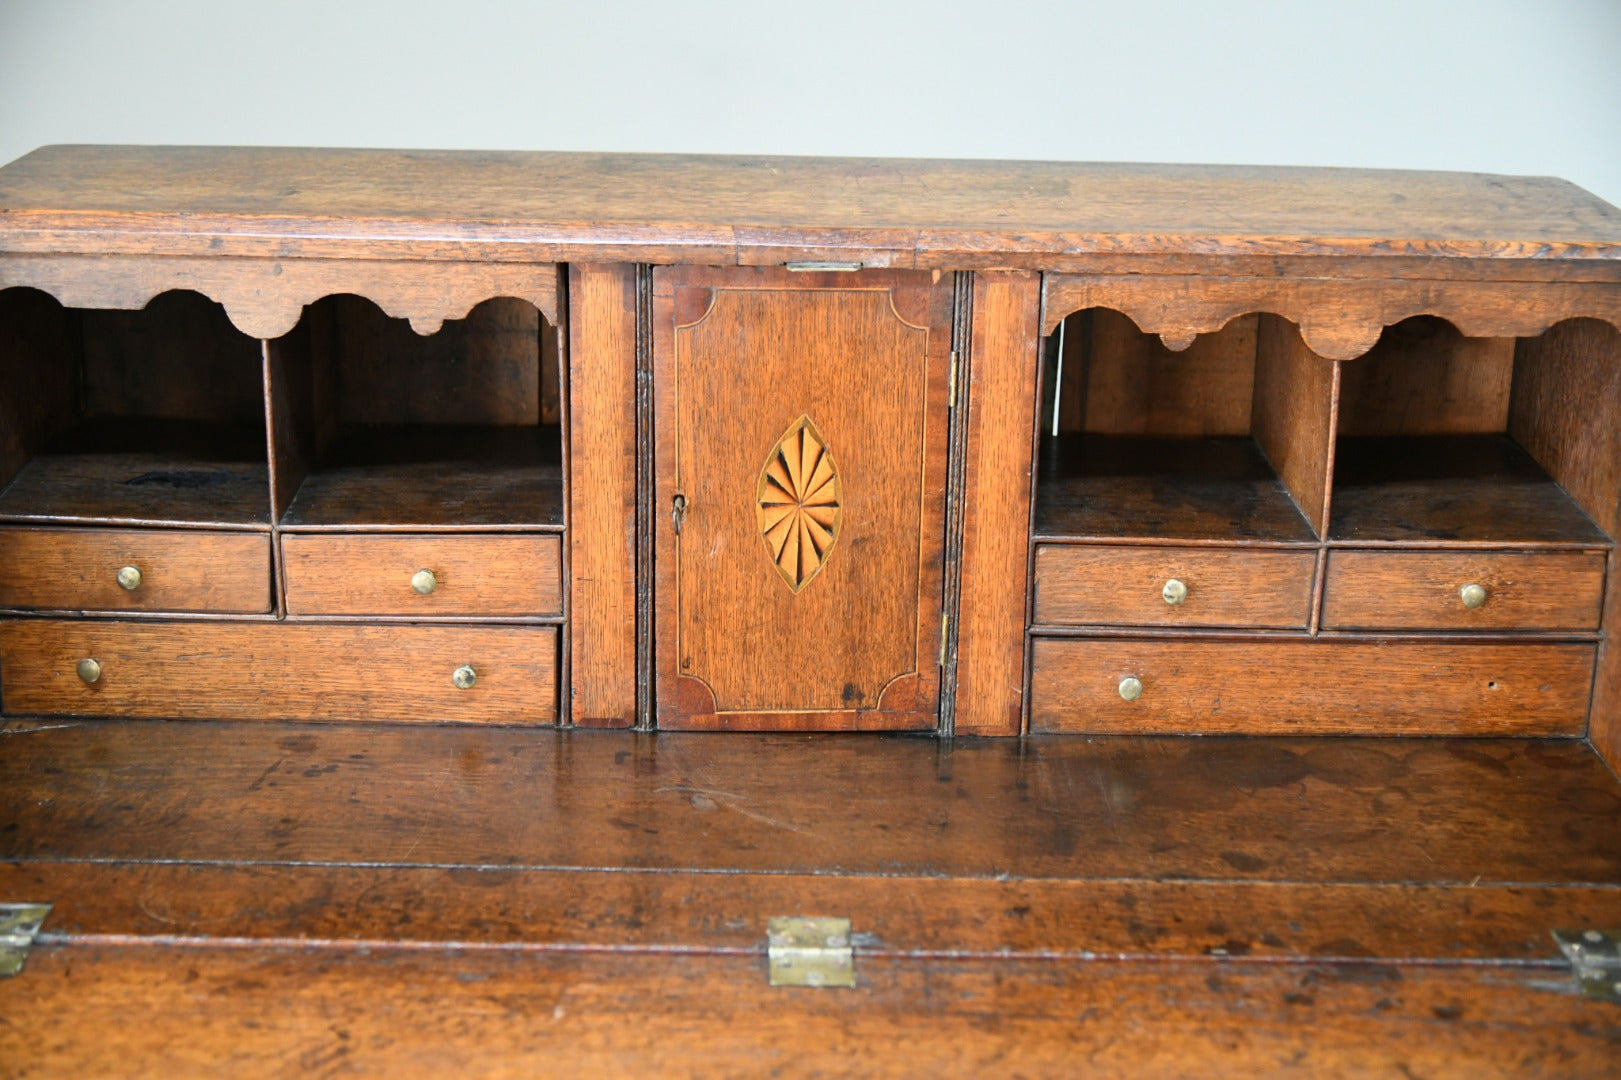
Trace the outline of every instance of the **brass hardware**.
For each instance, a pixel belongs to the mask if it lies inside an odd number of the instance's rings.
[[[674,532],[678,537],[681,533],[684,520],[687,512],[688,502],[684,494],[677,493],[674,497],[672,504],[672,520]]]
[[[452,675],[452,683],[457,689],[465,690],[473,688],[476,682],[477,677],[475,669],[470,665],[462,665],[455,669]]]
[[[1474,609],[1481,607],[1486,601],[1488,596],[1487,591],[1483,586],[1473,583],[1462,586],[1459,594],[1465,608]]]
[[[863,263],[859,261],[822,261],[809,260],[805,261],[788,261],[784,265],[789,272],[854,272],[862,269]]]
[[[21,972],[36,935],[52,906],[47,904],[6,903],[0,905],[0,977],[15,976]]]
[[[1188,592],[1187,586],[1181,580],[1173,578],[1167,581],[1162,590],[1162,597],[1166,603],[1173,606],[1182,604],[1186,599]]]
[[[1141,680],[1134,676],[1127,676],[1120,681],[1118,689],[1121,699],[1130,702],[1137,700],[1142,695],[1143,687]]]
[[[1571,965],[1584,996],[1612,1002],[1621,1002],[1621,932],[1590,929],[1577,930],[1566,929],[1551,931],[1557,944]]]
[[[768,951],[769,985],[774,986],[854,987],[853,951],[850,919],[843,918],[807,917],[772,917],[768,924]]]
[[[134,591],[139,588],[142,583],[142,572],[137,566],[127,565],[118,570],[116,576],[117,584],[126,591]]]
[[[420,569],[412,575],[410,581],[412,589],[420,595],[431,595],[437,588],[437,578],[433,571],[428,569]]]
[[[97,659],[87,658],[79,661],[76,666],[76,671],[79,678],[88,685],[98,682],[102,674],[102,667]]]
[[[938,665],[944,667],[946,663],[951,619],[949,613],[942,616],[940,643],[938,659]]]
[[[959,371],[961,364],[961,353],[954,349],[950,354],[950,362],[948,392],[948,408],[957,408],[958,396]]]

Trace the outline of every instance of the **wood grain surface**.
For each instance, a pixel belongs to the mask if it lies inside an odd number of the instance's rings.
[[[1589,746],[1576,739],[1136,738],[921,739],[909,736],[638,734],[433,725],[168,724],[10,721],[0,736],[0,857],[23,861],[139,861],[557,869],[721,872],[915,878],[1047,879],[1535,886],[1557,884],[1621,886],[1621,786]],[[1320,925],[1319,945],[1339,934]]]
[[[955,634],[957,654],[955,732],[978,735],[1015,735],[1024,723],[1023,632],[1026,619],[1025,584],[1030,573],[1028,532],[1037,405],[1038,338],[1035,314],[1039,284],[1031,274],[983,272],[975,276],[967,397],[968,416],[959,609]]]
[[[271,540],[268,535],[198,531],[63,529],[0,527],[0,607],[70,611],[116,611],[266,613],[272,610]],[[129,591],[120,585],[117,574],[128,565],[140,571],[139,587]]]
[[[851,1074],[1072,1076],[1081,1061],[1093,1072],[1138,1076],[1209,1074],[1515,1076],[1550,1067],[1566,1076],[1605,1076],[1621,1043],[1614,1007],[1578,997],[1559,969],[1500,966],[1437,969],[1390,965],[1275,965],[1234,962],[1029,964],[951,959],[862,961],[855,991],[767,988],[764,960],[756,956],[525,955],[402,951],[346,953],[210,948],[164,951],[110,945],[35,949],[26,979],[7,980],[0,992],[9,1019],[0,1048],[31,1077],[137,1074],[300,1073],[537,1075],[818,1076]]]
[[[639,428],[637,414],[637,279],[634,266],[572,266],[569,271],[570,515],[570,633],[572,665],[565,710],[568,721],[580,726],[631,727],[637,721],[637,608],[639,584],[637,572],[638,535],[636,518]]]
[[[1107,546],[1039,544],[1035,552],[1033,621],[1037,624],[1064,625],[1214,626],[1305,629],[1308,622],[1316,562],[1315,552],[1285,550]],[[1186,588],[1185,600],[1174,606],[1164,598],[1164,588],[1170,579],[1180,580]]]
[[[1502,433],[1507,427],[1516,341],[1507,337],[1464,337],[1444,319],[1423,315],[1386,327],[1377,344],[1365,355],[1343,365],[1337,432],[1349,436],[1376,436]]]
[[[781,270],[682,268],[655,270],[655,352],[657,368],[658,710],[660,727],[793,728],[934,727],[938,700],[944,545],[944,498],[952,281],[925,274],[894,272],[804,274]],[[679,529],[672,515],[678,495],[685,507]],[[775,530],[761,516],[769,512],[781,519]]]
[[[8,212],[7,248],[67,252],[87,244],[178,254],[435,255],[493,248],[501,258],[615,261],[735,261],[756,247],[768,262],[855,247],[875,265],[1060,267],[1062,255],[1186,251],[1192,236],[1208,255],[1430,256],[1525,264],[1582,259],[1594,278],[1617,280],[1607,263],[1621,258],[1621,211],[1562,180],[1449,173],[1254,167],[664,155],[82,146],[43,148],[0,170],[0,205]]]
[[[1191,276],[1185,268],[1173,274],[1119,272],[1092,275],[1046,274],[1046,332],[1072,311],[1102,307],[1126,314],[1145,332],[1158,335],[1172,349],[1186,349],[1198,335],[1218,331],[1237,317],[1264,311],[1296,323],[1308,349],[1327,360],[1351,360],[1373,349],[1389,327],[1416,316],[1437,315],[1471,338],[1534,337],[1563,320],[1590,317],[1621,325],[1621,288],[1605,283],[1506,281],[1483,276],[1471,280],[1439,281],[1436,274],[1380,280],[1333,272],[1323,263],[1314,274],[1301,265],[1294,276],[1221,277],[1217,266],[1206,264],[1207,272]]]
[[[1270,313],[1259,318],[1252,427],[1254,437],[1288,493],[1319,537],[1325,534],[1328,524],[1339,391],[1340,368],[1309,351],[1294,326]]]
[[[1529,554],[1525,553],[1378,551],[1333,550],[1328,555],[1321,625],[1326,629],[1533,630],[1597,631],[1605,582],[1606,552]],[[1459,591],[1468,584],[1479,584],[1487,592],[1486,602],[1473,610],[1464,605]]]
[[[296,615],[451,616],[515,617],[560,615],[562,610],[561,539],[554,535],[506,536],[483,534],[425,535],[289,534],[282,536],[287,612]],[[413,574],[428,569],[437,581],[431,593],[421,595],[413,587]]]
[[[1596,647],[1591,644],[1447,644],[1418,641],[1336,641],[1198,642],[1139,639],[1036,639],[1032,642],[1031,725],[1035,731],[1100,734],[1171,733],[1422,735],[1476,734],[1583,735],[1586,729]],[[1141,680],[1141,697],[1124,701],[1118,687],[1127,676]]]
[[[18,620],[0,624],[0,666],[6,674],[1,701],[6,715],[91,715],[156,718],[453,721],[519,724],[549,722],[555,718],[556,631],[539,627],[296,625],[275,624]],[[87,686],[75,672],[77,662],[93,657],[102,665],[99,681]],[[464,664],[474,667],[478,680],[470,690],[454,687],[451,674]]]

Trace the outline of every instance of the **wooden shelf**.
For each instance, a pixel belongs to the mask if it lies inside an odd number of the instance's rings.
[[[498,528],[561,531],[563,524],[562,469],[558,431],[552,427],[507,428],[423,425],[385,428],[350,427],[341,433],[326,461],[313,470],[298,490],[281,524],[289,530],[392,528],[421,530]]]
[[[1035,521],[1036,540],[1131,540],[1220,541],[1315,544],[1316,537],[1254,441],[1243,437],[1203,438],[1073,435],[1044,440]]]
[[[102,420],[78,426],[31,459],[0,496],[0,520],[20,522],[270,527],[269,483],[264,430],[250,426],[164,420]]]
[[[1433,436],[1341,438],[1338,443],[1329,541],[1333,542],[1450,545],[1609,547],[1611,542],[1572,499],[1522,448],[1504,435],[1447,435]]]

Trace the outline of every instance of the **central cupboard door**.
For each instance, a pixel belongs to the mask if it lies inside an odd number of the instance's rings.
[[[920,729],[934,727],[939,708],[952,277],[912,271],[792,272],[785,269],[675,267],[655,269],[656,607],[657,717],[663,728],[774,730]]]

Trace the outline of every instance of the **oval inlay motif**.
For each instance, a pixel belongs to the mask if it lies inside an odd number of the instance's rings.
[[[808,416],[803,415],[790,426],[771,451],[757,484],[757,519],[762,540],[776,570],[793,592],[797,594],[825,565],[838,536],[842,510],[841,481],[826,442]]]

